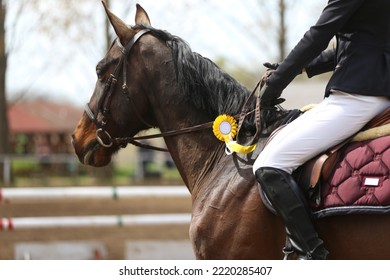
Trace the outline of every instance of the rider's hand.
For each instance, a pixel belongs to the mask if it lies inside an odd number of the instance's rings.
[[[280,64],[281,63],[275,63],[265,62],[264,64],[263,62],[263,67],[264,65],[267,69],[267,71],[276,70],[277,70]],[[305,72],[306,72],[306,70],[304,67],[299,74],[301,74]]]
[[[260,97],[261,105],[267,107],[276,105],[281,103],[285,101],[284,99],[280,98],[282,91],[269,84],[267,80],[260,91]]]
[[[279,63],[274,63],[266,62],[262,65],[265,66],[269,71],[269,69],[274,70],[275,70],[279,67]]]
[[[262,87],[259,94],[262,106],[269,107],[279,104],[285,101],[284,99],[278,97],[282,96],[281,95],[283,91],[269,84],[268,79],[279,66],[278,62],[272,64],[268,62],[267,62],[263,64],[267,69],[262,78],[261,79],[261,85]]]

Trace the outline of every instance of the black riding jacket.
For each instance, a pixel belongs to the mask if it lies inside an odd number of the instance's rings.
[[[329,95],[332,89],[358,94],[390,97],[390,0],[329,0],[317,23],[308,30],[297,45],[269,78],[268,83],[278,89],[282,90],[305,68],[309,77],[330,71],[334,72],[326,88],[325,96]],[[325,50],[334,36],[338,39],[336,48]]]

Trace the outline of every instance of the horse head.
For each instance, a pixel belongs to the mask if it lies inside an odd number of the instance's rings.
[[[134,135],[142,130],[155,126],[155,121],[150,109],[145,86],[140,82],[145,65],[141,55],[142,49],[138,41],[148,30],[137,28],[150,26],[150,20],[144,9],[138,3],[135,19],[136,26],[130,27],[108,9],[103,1],[104,7],[109,20],[117,36],[104,58],[96,65],[97,80],[93,94],[72,136],[75,151],[82,163],[94,166],[103,166],[109,163],[113,154],[119,150],[120,144],[114,143],[113,138]]]

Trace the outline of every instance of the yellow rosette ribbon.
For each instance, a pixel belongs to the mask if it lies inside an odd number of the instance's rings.
[[[248,154],[256,149],[256,144],[249,146],[243,146],[239,144],[233,140],[237,133],[237,127],[238,129],[237,121],[231,116],[225,114],[218,116],[215,120],[213,124],[213,132],[217,139],[226,143],[226,152],[229,156],[234,152],[242,154]]]

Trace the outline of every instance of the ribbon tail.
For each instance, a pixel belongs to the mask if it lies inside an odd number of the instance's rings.
[[[235,141],[226,141],[225,143],[228,150],[234,152],[241,154],[247,154],[253,152],[256,148],[256,146],[258,145],[254,144],[250,146],[243,146],[239,144]]]

